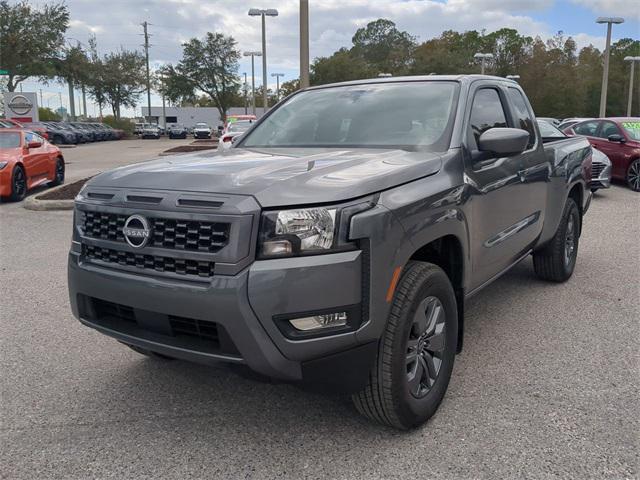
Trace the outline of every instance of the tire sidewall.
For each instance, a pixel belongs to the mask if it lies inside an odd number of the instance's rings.
[[[578,208],[575,202],[572,198],[569,198],[567,202],[566,209],[567,209],[561,231],[562,247],[561,253],[562,257],[562,265],[564,272],[565,278],[569,278],[572,274],[575,268],[577,261],[577,254],[578,254],[581,226],[580,216]],[[571,261],[568,266],[564,261],[564,241],[569,222],[570,216],[574,216],[574,227],[575,231],[574,236],[574,249]]]
[[[11,177],[11,192],[10,199],[14,201],[19,201],[23,200],[26,196],[27,192],[27,181],[26,172],[21,165],[16,165],[13,170]],[[20,169],[23,173],[25,185],[22,195],[17,195],[14,190],[15,182],[14,183],[16,172]]]
[[[402,325],[394,339],[393,346],[393,372],[392,376],[394,403],[400,407],[396,413],[402,424],[408,427],[412,427],[421,424],[435,413],[446,392],[452,372],[456,352],[457,338],[457,306],[453,289],[446,274],[440,269],[430,271],[417,288],[413,291],[408,308],[402,307],[401,319]],[[440,371],[435,383],[429,392],[423,397],[419,399],[413,396],[409,390],[406,371],[406,355],[407,343],[413,323],[413,317],[422,300],[432,295],[439,299],[445,311],[446,346]]]

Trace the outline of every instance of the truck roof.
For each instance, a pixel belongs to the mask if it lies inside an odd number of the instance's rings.
[[[421,75],[409,76],[387,77],[379,77],[342,82],[313,86],[306,89],[307,90],[320,89],[329,87],[378,83],[391,83],[417,81],[454,81],[461,82],[465,81],[470,83],[474,81],[483,80],[490,80],[503,82],[507,82],[518,85],[516,81],[502,77],[488,75],[472,74],[462,74],[458,75]]]

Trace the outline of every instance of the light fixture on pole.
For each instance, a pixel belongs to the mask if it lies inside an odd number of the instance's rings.
[[[278,102],[280,99],[280,87],[279,78],[284,76],[284,74],[282,73],[272,73],[271,76],[276,78],[277,85],[277,89],[276,96]]]
[[[507,75],[506,78],[512,80],[516,81],[516,82],[521,78],[520,75]]]
[[[627,116],[631,117],[632,107],[633,93],[634,77],[635,63],[640,61],[640,56],[627,56],[623,60],[631,63],[630,80],[628,97]]]
[[[261,56],[263,53],[256,51],[248,51],[244,52],[244,56],[250,56],[251,58],[252,85],[252,107],[253,115],[256,115],[255,89],[255,79],[254,56]]]
[[[275,9],[263,9],[251,8],[248,13],[249,16],[261,16],[262,24],[262,44],[263,78],[263,103],[264,113],[266,113],[268,107],[267,92],[267,75],[266,42],[266,23],[265,19],[267,15],[273,17],[278,16],[278,11]]]
[[[606,116],[607,91],[608,85],[609,62],[610,56],[610,50],[612,27],[613,24],[620,24],[624,23],[624,19],[620,17],[598,17],[595,23],[602,24],[607,24],[607,31],[605,55],[604,62],[603,77],[599,113],[599,117],[602,118]]]
[[[473,57],[477,60],[481,60],[481,74],[485,74],[486,61],[494,58],[494,55],[490,53],[476,53]]]

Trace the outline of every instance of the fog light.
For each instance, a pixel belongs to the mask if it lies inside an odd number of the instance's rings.
[[[288,320],[292,326],[301,331],[309,331],[327,328],[345,326],[347,323],[347,312],[339,312],[335,313],[325,314]]]

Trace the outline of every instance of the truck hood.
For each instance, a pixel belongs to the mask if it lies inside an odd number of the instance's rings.
[[[264,207],[336,202],[366,195],[436,173],[441,167],[441,155],[427,152],[409,152],[401,150],[377,149],[340,150],[336,149],[283,149],[253,150],[234,148],[222,153],[210,152],[168,157],[152,161],[119,168],[99,175],[90,182],[90,186],[135,189],[176,190],[180,191],[225,194],[251,195]]]

